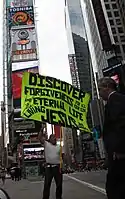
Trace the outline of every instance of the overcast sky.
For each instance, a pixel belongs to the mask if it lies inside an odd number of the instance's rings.
[[[41,0],[36,0],[36,10],[38,15],[37,20],[38,20],[37,25],[38,35],[39,47],[40,65],[40,69],[43,75],[47,75],[55,77],[68,82],[71,82],[70,72],[68,60],[68,47],[66,34],[65,27],[64,3],[64,1],[56,0],[49,1],[45,0],[39,1]]]

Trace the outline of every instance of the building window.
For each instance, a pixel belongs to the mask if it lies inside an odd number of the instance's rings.
[[[118,28],[119,33],[123,33],[123,28],[121,27]]]
[[[120,36],[121,42],[125,42],[125,36]]]
[[[118,38],[119,37],[115,36],[114,37],[115,42],[118,42]]]
[[[116,20],[117,25],[121,25],[121,20],[119,19],[121,18],[117,19]]]
[[[115,18],[116,17],[120,16],[119,15],[119,12],[118,11],[114,11]]]
[[[107,10],[110,10],[110,6],[111,5],[107,4],[105,6]]]
[[[112,17],[112,13],[111,12],[107,12],[108,16],[108,17]]]
[[[125,45],[123,45],[123,49],[125,53]]]
[[[120,46],[116,45],[118,46],[115,46],[116,53],[121,53],[120,48]]]
[[[114,28],[112,28],[112,33],[115,34],[116,34],[116,29]]]
[[[117,9],[117,4],[112,4],[112,8],[115,9]]]
[[[114,25],[114,21],[112,20],[108,20],[110,21],[110,25]]]

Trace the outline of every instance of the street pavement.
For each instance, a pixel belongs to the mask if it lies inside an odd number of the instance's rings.
[[[71,174],[72,177],[75,178],[76,178],[81,181],[85,181],[86,182],[94,185],[99,187],[100,188],[105,189],[105,184],[107,171],[103,170],[99,171],[95,171],[87,172],[79,172]]]
[[[99,174],[98,172],[93,172],[89,173],[79,173],[68,175],[64,175],[63,192],[63,199],[106,199],[106,196],[103,189],[104,189],[104,186],[105,180],[102,178],[106,175],[102,172],[100,175],[102,177],[99,177]],[[10,181],[12,180],[7,180],[6,183],[3,188],[6,190],[9,195],[11,199],[42,199],[43,183],[45,182],[41,181],[34,181],[22,180],[18,182]],[[55,199],[55,184],[53,181],[51,188],[51,195],[50,199]],[[1,183],[0,186],[2,186]]]

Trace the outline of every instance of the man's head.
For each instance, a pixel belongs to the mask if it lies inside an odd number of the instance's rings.
[[[103,100],[107,101],[108,99],[108,95],[109,97],[110,93],[117,90],[117,84],[116,83],[112,78],[108,77],[103,77],[105,78],[101,78],[98,82],[99,93]]]
[[[56,145],[56,136],[53,134],[51,134],[49,138],[50,143],[54,145]]]

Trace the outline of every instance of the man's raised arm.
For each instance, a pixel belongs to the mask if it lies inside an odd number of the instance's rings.
[[[38,138],[41,144],[43,145],[47,139],[47,134],[43,132],[43,129],[41,129],[39,133]]]

